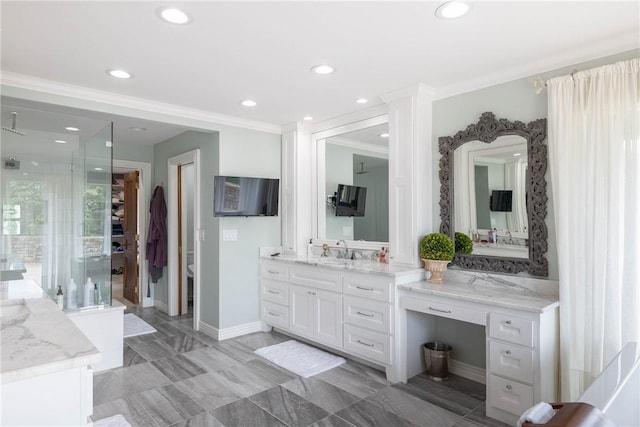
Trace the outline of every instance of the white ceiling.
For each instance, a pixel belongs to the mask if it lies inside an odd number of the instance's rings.
[[[182,27],[160,21],[155,11],[168,3],[152,1],[105,2],[87,1],[2,1],[2,72],[7,76],[43,79],[65,85],[152,101],[279,126],[295,122],[310,114],[316,122],[382,103],[380,96],[421,82],[433,88],[438,98],[640,47],[640,1],[535,1],[475,1],[468,16],[446,22],[433,15],[440,2],[357,2],[267,2],[171,2],[191,15],[194,21]],[[311,67],[324,62],[337,68],[334,74],[322,76],[309,72]],[[105,69],[124,68],[135,76],[129,80],[118,80],[107,75]],[[249,97],[259,104],[252,108],[242,107],[239,102]],[[356,98],[369,98],[368,105],[355,104]]]

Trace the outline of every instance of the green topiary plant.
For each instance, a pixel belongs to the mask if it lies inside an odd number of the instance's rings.
[[[454,236],[455,240],[455,252],[458,253],[468,254],[472,253],[473,249],[473,243],[470,237],[463,233],[459,232],[455,232]]]
[[[420,244],[420,256],[422,259],[435,260],[450,261],[454,258],[455,250],[454,243],[450,237],[441,233],[432,233],[422,237]]]

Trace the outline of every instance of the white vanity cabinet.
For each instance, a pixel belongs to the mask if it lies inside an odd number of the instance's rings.
[[[264,322],[272,326],[289,329],[289,305],[290,299],[289,290],[289,270],[288,265],[269,261],[262,261],[260,265],[261,317]]]
[[[342,346],[342,294],[291,284],[290,330],[306,338],[338,348]]]

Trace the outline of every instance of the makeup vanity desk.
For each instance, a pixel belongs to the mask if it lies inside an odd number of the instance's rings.
[[[407,357],[399,357],[396,365],[398,378],[404,382],[409,378],[423,371],[421,344],[433,340],[434,328],[433,315],[484,326],[486,334],[486,415],[513,425],[524,411],[540,401],[552,402],[557,401],[559,355],[558,306],[557,287],[545,285],[553,282],[529,278],[483,275],[449,270],[446,274],[444,284],[433,284],[423,281],[398,285],[398,354]],[[431,316],[413,316],[413,312],[427,313]]]

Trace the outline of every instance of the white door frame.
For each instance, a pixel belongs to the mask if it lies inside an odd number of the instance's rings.
[[[148,227],[149,211],[151,192],[151,163],[124,160],[112,159],[112,168],[122,168],[132,170],[137,170],[139,173],[139,181],[137,215],[138,232],[139,236],[138,263],[139,273],[138,279],[139,299],[139,304],[143,307],[150,307],[154,305],[154,290],[152,286],[150,296],[151,297],[147,297],[147,287],[150,286],[149,279],[149,274],[146,261],[146,239]]]
[[[201,264],[200,260],[201,252],[201,199],[200,190],[201,186],[200,171],[200,150],[196,149],[168,159],[168,214],[167,221],[168,243],[168,264],[167,268],[168,280],[168,315],[173,316],[178,315],[178,229],[177,225],[178,217],[178,167],[184,164],[194,164],[194,227],[193,231],[194,239],[194,256],[195,268],[193,284],[194,309],[193,318],[193,330],[199,330],[200,309]],[[183,239],[187,238],[183,234]]]

